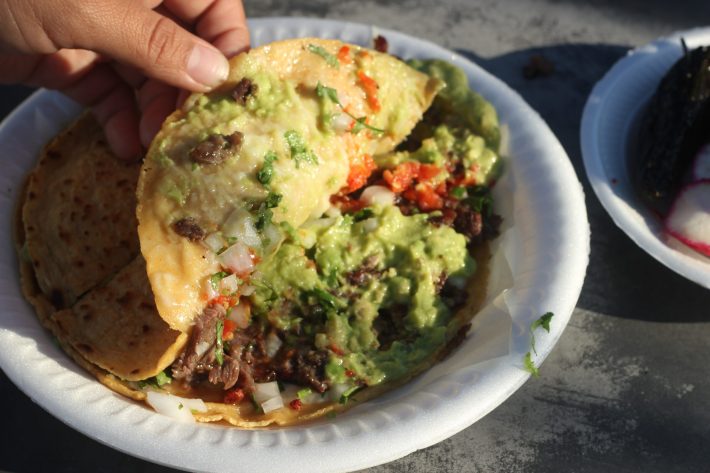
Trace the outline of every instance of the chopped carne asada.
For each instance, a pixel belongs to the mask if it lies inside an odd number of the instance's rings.
[[[202,229],[194,218],[190,217],[185,217],[173,223],[173,230],[179,235],[186,238],[191,241],[202,241],[207,233]]]
[[[198,144],[190,153],[190,158],[195,162],[199,164],[205,164],[210,165],[219,164],[230,157],[236,155],[241,147],[243,139],[243,134],[238,131],[230,135],[226,135],[217,134],[211,135],[204,141]]]
[[[233,99],[240,105],[246,105],[247,100],[250,96],[254,96],[258,90],[258,85],[251,80],[247,78],[242,78],[236,85],[232,94]]]

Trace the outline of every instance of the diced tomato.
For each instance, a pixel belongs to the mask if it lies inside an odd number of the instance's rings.
[[[365,205],[362,201],[354,199],[346,195],[341,194],[337,194],[332,196],[330,200],[332,204],[340,209],[344,213],[353,213],[358,211],[362,209]]]
[[[260,263],[261,259],[255,251],[250,247],[248,249],[250,256],[251,259],[254,264],[255,265],[259,263]]]
[[[245,395],[244,391],[240,388],[235,388],[225,393],[223,400],[225,404],[237,404],[241,403],[244,399]]]
[[[239,299],[238,300],[238,296],[233,295],[229,296],[225,295],[219,295],[211,300],[212,303],[221,305],[227,309],[237,304]]]
[[[303,405],[302,401],[299,399],[293,399],[289,404],[290,408],[297,411],[301,409]]]
[[[337,56],[340,63],[344,64],[348,64],[352,62],[352,59],[350,55],[350,50],[349,46],[345,45],[343,46],[342,46],[338,52]]]
[[[419,172],[419,178],[423,180],[429,180],[437,176],[441,172],[441,168],[435,165],[431,164],[421,164]]]
[[[417,197],[416,200],[418,207],[423,211],[437,210],[443,208],[443,200],[441,196],[436,193],[432,187],[426,184],[420,184],[416,188]]]
[[[351,378],[355,376],[355,373],[351,370],[346,370],[345,372],[345,376]]]
[[[446,181],[443,181],[436,187],[435,192],[438,194],[442,196],[446,196],[448,193],[448,189]]]
[[[367,100],[370,107],[373,111],[378,112],[381,107],[377,96],[378,92],[378,85],[375,80],[368,76],[360,69],[357,74],[361,85],[366,94]]]
[[[417,194],[416,190],[412,187],[411,187],[407,189],[402,193],[402,194],[405,199],[416,202],[417,198]]]
[[[337,355],[341,356],[345,354],[345,352],[337,346],[335,344],[331,344],[329,348],[332,351]]]
[[[420,163],[414,162],[405,162],[400,164],[392,171],[388,170],[384,171],[383,176],[392,191],[396,193],[401,193],[412,185],[414,179],[418,178],[419,176]]]
[[[357,155],[350,161],[350,170],[347,181],[347,189],[344,193],[350,193],[364,186],[372,173],[377,167],[372,157],[367,154],[362,155]]]
[[[223,329],[223,335],[222,333],[223,338],[225,338],[233,333],[234,331],[237,327],[236,323],[230,319],[226,319],[224,320]]]

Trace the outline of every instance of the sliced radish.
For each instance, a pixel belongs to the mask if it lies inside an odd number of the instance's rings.
[[[710,257],[710,179],[706,179],[690,184],[683,188],[676,198],[665,222],[666,231],[671,235],[689,247],[705,255]]]
[[[709,143],[700,148],[695,158],[693,166],[693,180],[698,181],[708,179],[710,179],[710,143]]]

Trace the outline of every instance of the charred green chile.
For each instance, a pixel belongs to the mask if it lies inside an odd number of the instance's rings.
[[[688,51],[683,42],[684,54],[664,77],[650,103],[640,126],[638,153],[634,172],[639,190],[651,206],[663,213],[666,209],[669,201],[679,189],[697,151],[710,137],[708,133],[710,129],[710,45]]]

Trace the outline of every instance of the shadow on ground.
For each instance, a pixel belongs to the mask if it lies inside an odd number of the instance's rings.
[[[578,304],[582,308],[616,317],[662,322],[710,322],[710,292],[678,275],[658,262],[638,247],[616,226],[600,204],[587,180],[582,160],[579,134],[582,112],[588,95],[594,86],[614,63],[625,55],[629,48],[612,45],[567,44],[556,46],[521,50],[489,59],[481,58],[469,51],[458,51],[504,81],[519,93],[547,122],[564,147],[584,188],[592,235],[592,251],[585,285]],[[530,80],[524,77],[523,69],[534,55],[542,55],[554,65],[554,71],[551,75]]]

